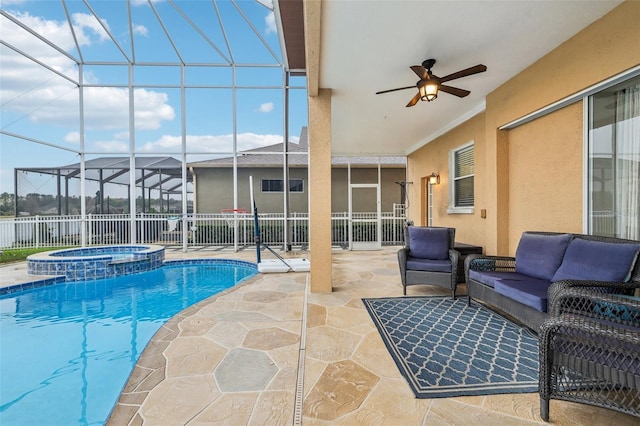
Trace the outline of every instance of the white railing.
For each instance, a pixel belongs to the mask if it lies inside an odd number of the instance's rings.
[[[192,214],[179,216],[168,214],[139,214],[134,217],[124,214],[87,215],[83,221],[82,216],[36,216],[0,219],[0,249],[78,246],[82,244],[82,231],[86,234],[85,242],[86,246],[135,243],[167,245],[182,245],[186,242],[187,247],[197,247],[212,246],[239,249],[255,245],[254,219],[252,214],[236,213],[220,213],[216,214]],[[283,214],[273,213],[259,213],[260,239],[271,247],[307,248],[309,243],[308,232],[308,215],[303,213],[292,214],[288,220],[288,242],[285,242],[285,220]],[[390,212],[381,214],[382,245],[401,245],[403,236],[402,224],[406,219]],[[334,246],[349,247],[349,217],[347,212],[332,214],[332,242]],[[354,239],[367,241],[376,237],[376,227],[368,222],[358,224],[358,220],[376,220],[375,214],[369,213],[352,214]]]

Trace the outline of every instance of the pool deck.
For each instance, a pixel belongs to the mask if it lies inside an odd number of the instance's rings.
[[[538,393],[429,399],[416,399],[395,365],[360,299],[364,297],[401,296],[402,292],[395,254],[397,248],[389,247],[378,251],[336,251],[333,255],[333,292],[329,294],[308,293],[308,273],[260,274],[225,292],[194,305],[173,318],[156,334],[143,353],[109,419],[108,425],[187,425],[210,424],[243,425],[376,425],[467,425],[514,425],[547,424],[539,418]],[[555,425],[638,425],[638,418],[595,407],[551,400],[551,419]],[[166,259],[214,257],[255,261],[255,252],[248,250],[240,253],[201,251],[184,252],[167,249]],[[16,264],[0,268],[0,285],[26,279],[26,265]],[[409,295],[447,295],[446,290],[428,286],[416,286],[409,289]]]

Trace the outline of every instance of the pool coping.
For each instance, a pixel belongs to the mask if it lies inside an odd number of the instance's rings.
[[[67,280],[66,275],[54,275],[27,281],[21,282],[4,286],[0,286],[0,296],[26,291],[41,287],[64,283],[69,283],[69,284],[81,282],[77,280]],[[212,264],[219,263],[223,263],[249,267],[254,269],[259,273],[256,262],[224,258],[192,258],[190,259],[176,259],[164,260],[159,267],[185,265],[194,265],[206,263]],[[102,280],[115,277],[103,277],[83,281],[93,281]],[[149,271],[145,270],[133,273],[141,273]],[[31,274],[28,274],[29,277],[37,277]]]

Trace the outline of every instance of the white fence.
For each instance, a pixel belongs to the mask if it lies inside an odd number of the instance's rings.
[[[167,245],[186,245],[190,247],[204,247],[208,246],[239,249],[255,245],[254,219],[252,214],[234,213],[192,214],[180,216],[164,214],[139,214],[134,217],[126,214],[118,215],[87,215],[84,219],[80,216],[36,216],[0,219],[0,249],[79,246],[83,244],[82,234],[84,229],[86,246],[137,243]],[[261,241],[273,247],[308,248],[308,214],[292,214],[286,222],[283,214],[269,213],[260,213],[259,219]],[[353,214],[351,229],[348,212],[332,214],[332,242],[334,246],[348,248],[350,229],[353,241],[368,241],[377,239],[377,227],[371,223],[358,223],[358,219],[371,218],[371,213]],[[403,224],[405,218],[391,213],[381,213],[381,240],[383,245],[401,245],[403,241]],[[285,234],[285,223],[288,228]]]

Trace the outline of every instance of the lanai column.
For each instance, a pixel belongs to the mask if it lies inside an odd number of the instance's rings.
[[[317,96],[309,98],[309,184],[310,188],[309,213],[310,267],[311,292],[332,292],[332,262],[331,249],[332,245],[331,218],[331,91],[327,89],[320,89]]]

